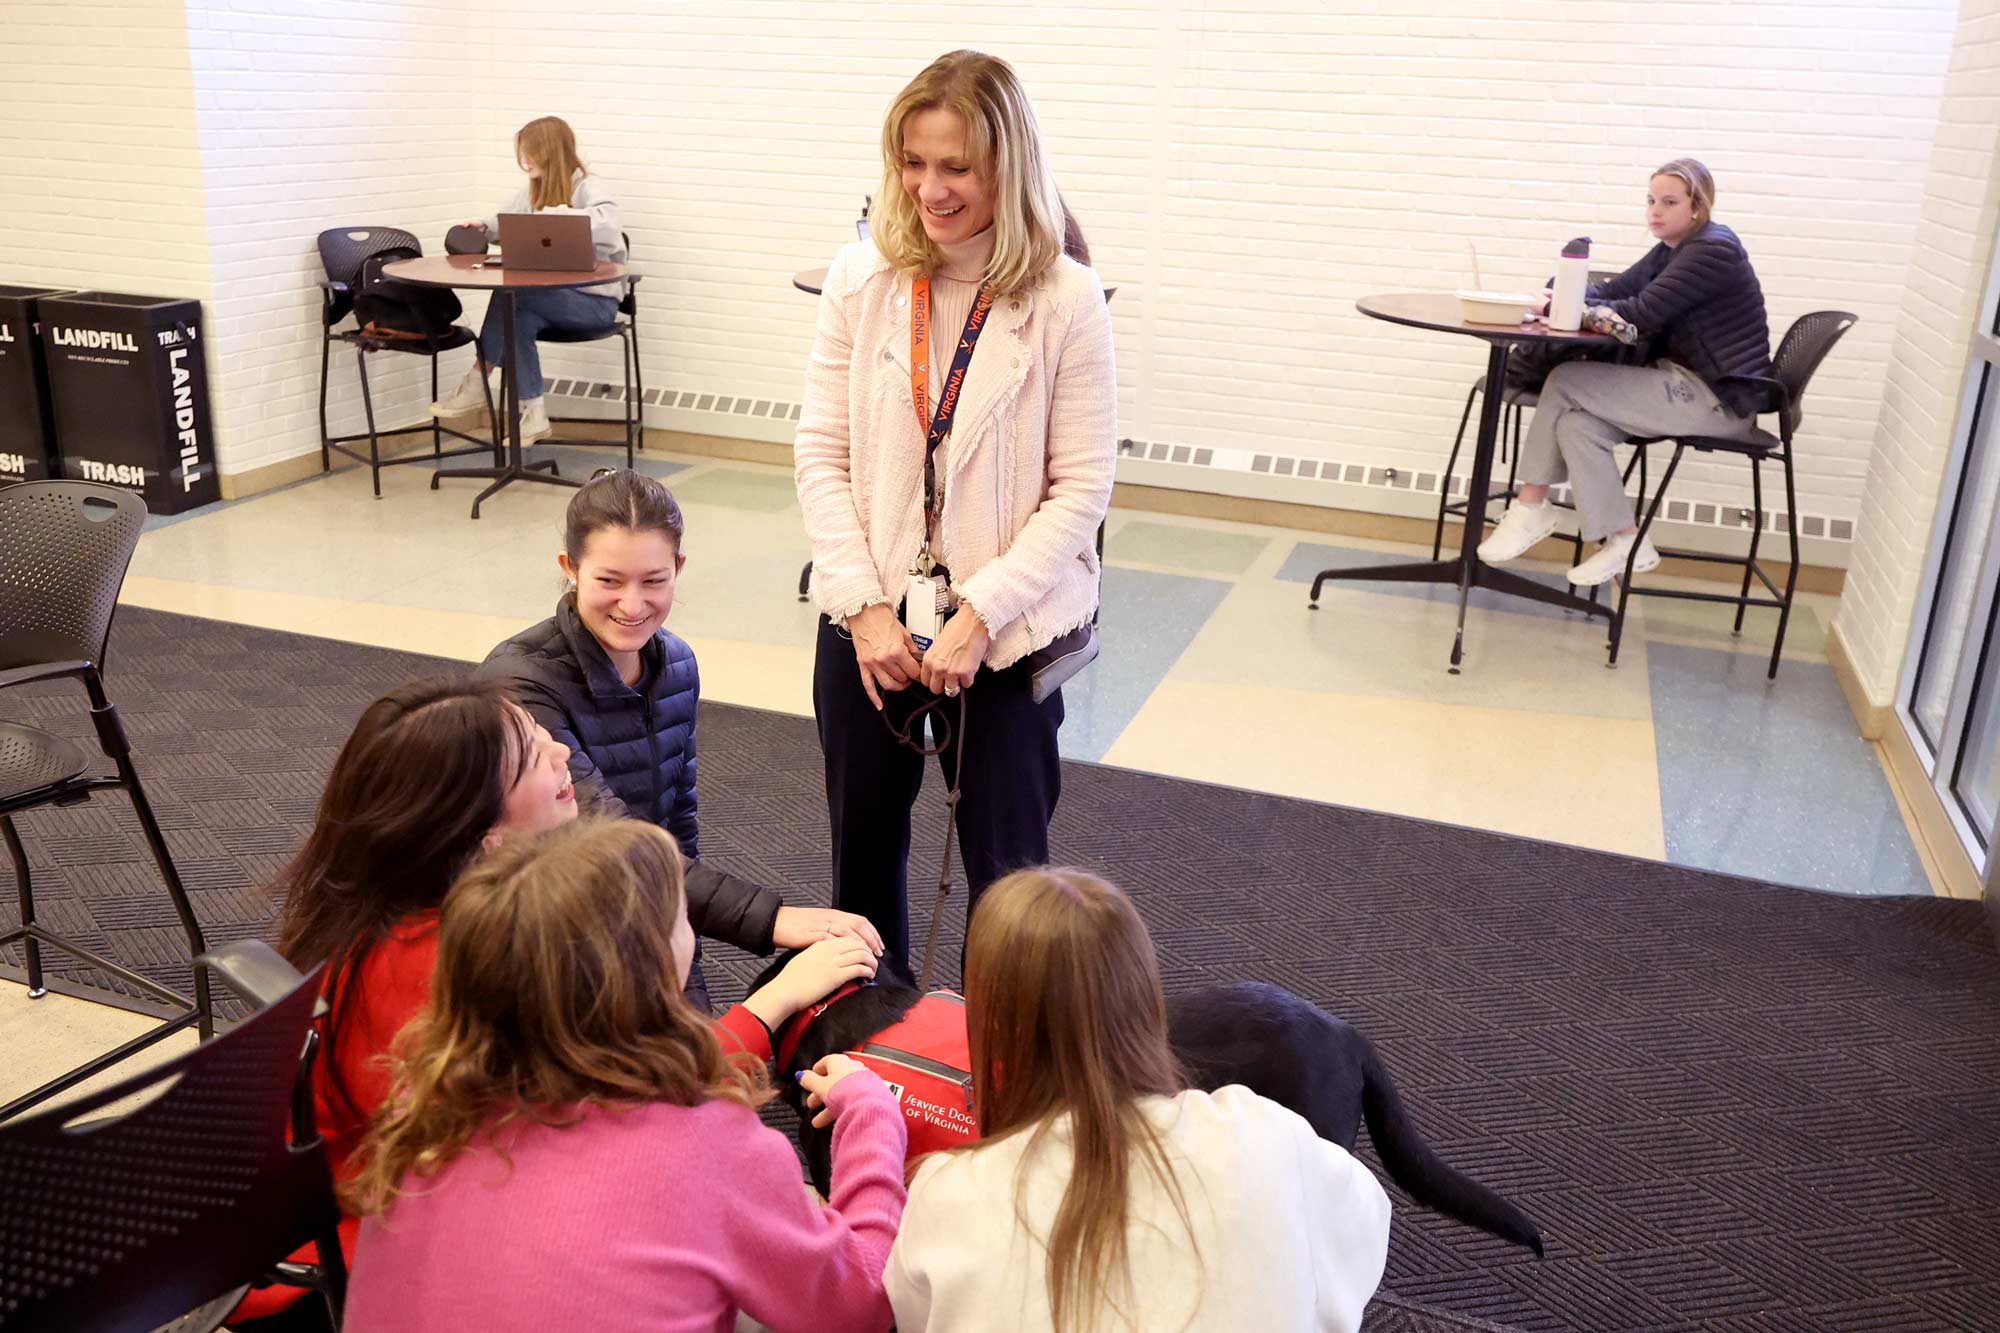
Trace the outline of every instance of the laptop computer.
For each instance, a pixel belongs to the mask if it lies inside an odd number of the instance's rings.
[[[592,243],[590,219],[587,215],[541,212],[525,214],[499,214],[499,241],[505,267],[525,271],[589,271],[596,267],[598,260]]]

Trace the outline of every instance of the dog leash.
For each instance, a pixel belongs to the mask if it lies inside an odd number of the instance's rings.
[[[948,747],[954,750],[953,776],[946,790],[946,835],[939,879],[918,980],[919,993],[929,993],[943,910],[951,885],[951,861],[962,775],[968,687],[962,687],[957,694],[958,716],[955,728],[940,710],[949,700],[941,695],[913,710],[900,727],[890,721],[886,711],[880,714],[884,724],[899,743],[926,758],[940,756]],[[922,718],[936,715],[946,735],[934,747],[920,739]]]

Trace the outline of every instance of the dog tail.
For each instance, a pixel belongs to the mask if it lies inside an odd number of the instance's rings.
[[[1374,1147],[1389,1175],[1421,1205],[1543,1255],[1543,1243],[1538,1229],[1529,1217],[1492,1190],[1478,1183],[1441,1159],[1423,1139],[1409,1115],[1388,1072],[1371,1046],[1364,1051],[1362,1109]]]

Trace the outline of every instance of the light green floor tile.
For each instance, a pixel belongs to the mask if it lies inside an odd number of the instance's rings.
[[[1125,523],[1107,543],[1106,558],[1112,561],[1156,565],[1207,573],[1243,574],[1270,543],[1267,536],[1212,531],[1137,520]]]
[[[717,467],[694,476],[669,482],[673,493],[683,504],[710,505],[762,513],[778,513],[797,504],[796,486],[792,477],[781,472],[757,472]]]

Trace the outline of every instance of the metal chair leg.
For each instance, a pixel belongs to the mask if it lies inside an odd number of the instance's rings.
[[[626,466],[628,470],[635,466],[634,454],[636,431],[635,415],[636,411],[635,389],[631,368],[632,342],[637,330],[620,330],[621,353],[621,370],[623,374],[625,395],[624,410]]]
[[[370,464],[375,499],[381,498],[379,448],[376,422],[368,378],[365,346],[356,344],[357,364],[367,426],[370,449]]]
[[[1615,667],[1625,624],[1632,584],[1632,567],[1641,544],[1645,542],[1666,494],[1685,447],[1677,441],[1674,455],[1638,527],[1620,585],[1619,598],[1610,623],[1607,666]]]
[[[1790,441],[1786,440],[1783,458],[1783,471],[1785,486],[1787,523],[1790,551],[1788,574],[1767,675],[1767,680],[1774,680],[1779,665],[1800,566],[1799,537],[1796,498]]]
[[[1440,559],[1443,526],[1451,501],[1451,482],[1456,460],[1459,455],[1473,402],[1480,390],[1476,382],[1468,391],[1458,428],[1440,484],[1440,505],[1434,533],[1432,560]]]
[[[431,418],[431,427],[433,435],[433,444],[434,466],[442,463],[442,420],[433,414]],[[431,403],[437,403],[439,395],[439,376],[438,353],[435,347],[431,347],[430,354]]]
[[[36,924],[29,864],[11,816],[0,816],[0,839],[4,839],[12,860],[16,878],[20,926],[28,927]],[[43,979],[39,942],[31,933],[22,940],[25,958],[28,989],[30,999],[42,998],[47,992]]]
[[[213,1035],[213,1014],[207,970],[194,962],[206,952],[206,944],[168,846],[131,759],[129,743],[115,707],[106,696],[94,675],[85,682],[91,698],[91,716],[102,750],[114,763],[187,939],[194,982],[194,1002],[200,1039],[207,1042]]]
[[[330,471],[330,431],[327,418],[327,406],[331,337],[323,326],[322,355],[318,402],[318,411],[321,439],[322,473]]]
[[[1761,472],[1760,459],[1753,454],[1750,458],[1753,487],[1753,528],[1732,631],[1732,635],[1740,635],[1746,611],[1762,530],[1763,508],[1761,494]]]
[[[634,402],[635,444],[641,452],[645,447],[643,413],[645,394],[636,317],[632,320],[631,337],[631,350],[635,396]]]

